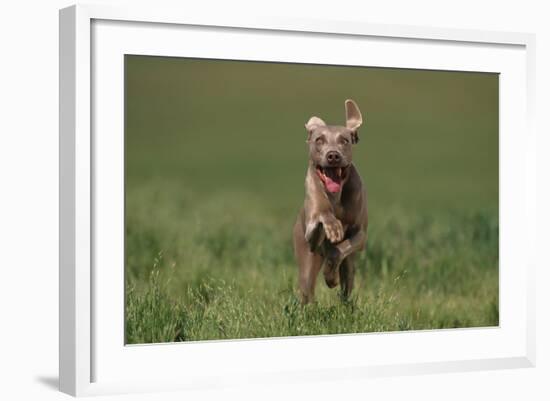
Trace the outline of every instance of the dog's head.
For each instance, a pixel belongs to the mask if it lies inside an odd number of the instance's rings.
[[[309,153],[311,162],[314,166],[319,177],[328,192],[335,193],[340,192],[348,176],[349,171],[349,167],[352,161],[352,145],[358,142],[358,129],[362,123],[362,118],[361,113],[356,103],[349,99],[345,101],[346,119],[346,126],[340,126],[327,125],[323,120],[318,117],[311,117],[305,126],[308,134],[307,141],[309,148]]]

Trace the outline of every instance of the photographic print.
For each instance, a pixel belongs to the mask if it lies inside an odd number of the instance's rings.
[[[499,74],[490,73],[125,55],[125,342],[135,344],[499,326]]]

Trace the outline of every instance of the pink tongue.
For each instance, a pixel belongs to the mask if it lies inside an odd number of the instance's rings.
[[[335,193],[340,191],[341,189],[341,184],[332,180],[330,177],[326,176],[325,185],[328,191],[332,193]]]

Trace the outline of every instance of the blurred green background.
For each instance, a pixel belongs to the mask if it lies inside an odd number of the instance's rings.
[[[153,57],[125,56],[125,138],[127,341],[142,342],[420,328],[455,327],[498,324],[498,74]],[[362,110],[364,122],[353,159],[367,187],[369,206],[369,244],[360,261],[356,302],[368,309],[376,296],[393,300],[382,318],[356,327],[345,319],[359,323],[366,316],[351,316],[323,323],[322,314],[343,308],[319,280],[319,303],[308,309],[295,309],[303,329],[289,328],[284,310],[292,309],[297,269],[292,256],[291,233],[295,217],[303,201],[307,157],[305,123],[313,114],[332,124],[344,124],[344,99],[353,98]],[[214,305],[206,294],[217,279],[222,305]],[[244,329],[236,322],[243,316],[259,327]],[[227,313],[238,299],[240,311],[232,322]],[[165,310],[148,316],[145,309]],[[400,287],[386,286],[400,278]]]

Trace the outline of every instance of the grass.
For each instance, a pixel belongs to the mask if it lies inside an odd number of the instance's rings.
[[[296,296],[296,268],[290,240],[292,217],[281,220],[260,204],[252,204],[250,196],[234,194],[225,198],[223,209],[214,200],[191,208],[184,203],[170,201],[173,197],[156,195],[156,202],[143,202],[142,213],[127,220],[127,343],[139,343],[385,331],[498,325],[498,221],[496,213],[444,213],[413,216],[399,209],[389,209],[370,224],[368,247],[358,258],[356,288],[350,301],[342,304],[335,290],[326,288],[320,275],[316,304],[301,307]],[[162,212],[154,210],[158,204],[163,204]]]
[[[301,66],[281,64],[245,63],[130,56],[126,59],[126,231],[125,235],[126,343],[164,342],[490,326],[499,325],[498,250],[498,77],[488,74]],[[358,257],[355,291],[346,303],[319,278],[315,303],[302,307],[297,300],[297,270],[291,243],[292,225],[303,200],[303,183],[306,157],[303,124],[312,113],[331,121],[342,121],[344,98],[354,97],[367,119],[353,158],[369,190],[369,237],[366,249]],[[320,88],[319,82],[332,83]]]

